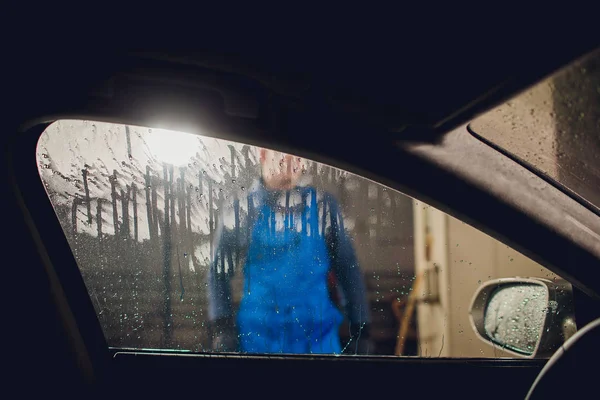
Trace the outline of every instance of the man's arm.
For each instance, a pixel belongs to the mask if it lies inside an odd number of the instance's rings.
[[[232,317],[230,278],[230,272],[233,268],[230,251],[231,245],[231,235],[221,227],[216,228],[213,244],[214,254],[207,276],[208,284],[208,314],[209,320],[214,321],[220,319]]]
[[[212,245],[213,253],[207,276],[208,316],[210,330],[212,338],[212,349],[220,351],[238,351],[237,332],[233,318],[230,278],[233,274],[234,268],[233,256],[236,246],[234,233],[226,229],[223,222],[223,213],[220,214],[214,234],[214,239]]]
[[[351,238],[343,228],[343,218],[337,202],[333,196],[327,194],[325,202],[329,216],[329,232],[326,238],[329,250],[331,266],[342,289],[346,302],[346,311],[348,320],[350,324],[350,332],[353,340],[368,339],[369,335],[370,318],[369,305],[364,280]]]

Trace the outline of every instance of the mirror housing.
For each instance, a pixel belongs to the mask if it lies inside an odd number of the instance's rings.
[[[576,328],[574,316],[572,290],[570,284],[563,280],[553,281],[541,278],[525,278],[518,277],[496,279],[485,282],[476,292],[471,302],[470,313],[471,325],[482,341],[500,347],[507,352],[520,357],[529,358],[543,358],[551,356],[561,344],[576,332]]]

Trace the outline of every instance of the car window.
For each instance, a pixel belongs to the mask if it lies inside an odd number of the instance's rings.
[[[167,349],[176,351],[352,355],[356,354],[437,357],[545,357],[534,341],[556,346],[574,333],[573,309],[567,298],[571,286],[542,266],[465,223],[390,188],[348,172],[296,156],[201,135],[95,121],[63,120],[50,124],[38,140],[37,153],[39,173],[75,257],[109,346],[118,349]],[[519,276],[533,278],[515,292],[499,292],[503,287],[496,285],[489,295],[495,315],[483,309],[478,299],[491,281]],[[513,333],[501,336],[500,327]]]
[[[470,125],[471,130],[481,137],[506,151],[562,185],[577,196],[597,209],[600,205],[600,193],[598,189],[600,182],[600,84],[600,48],[527,90],[518,96],[475,119]]]

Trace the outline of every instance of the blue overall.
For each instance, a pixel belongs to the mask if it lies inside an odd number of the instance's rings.
[[[344,290],[343,294],[348,303],[348,317],[350,321],[366,323],[368,318],[364,287],[354,252],[348,237],[339,226],[341,216],[334,199],[326,194],[317,204],[317,191],[311,187],[294,189],[302,199],[301,205],[295,207],[281,206],[276,200],[282,197],[282,193],[269,192],[261,186],[258,191],[249,195],[249,226],[244,269],[244,289],[236,320],[240,351],[252,353],[317,353],[340,354],[342,349],[338,333],[344,316],[331,299],[326,277],[332,267]],[[209,318],[214,319],[233,315],[228,277],[231,273],[231,268],[226,274],[223,268],[227,259],[232,262],[232,255],[239,243],[232,244],[234,235],[225,233],[222,237],[215,261],[209,275]],[[330,233],[338,238],[335,255],[326,241],[326,224]]]
[[[253,229],[244,272],[244,294],[237,317],[241,350],[246,352],[319,353],[340,353],[341,347],[337,333],[343,317],[330,300],[326,279],[330,264],[325,242],[321,235],[311,236],[295,231],[292,226],[285,226],[283,231],[278,232],[272,230],[273,209],[266,202],[258,212],[258,217]]]

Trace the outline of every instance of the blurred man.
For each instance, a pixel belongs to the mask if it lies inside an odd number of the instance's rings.
[[[240,229],[237,233],[224,228],[222,221],[216,231],[215,256],[208,275],[209,317],[213,331],[213,349],[217,351],[237,351],[253,353],[321,353],[340,354],[347,345],[346,352],[366,354],[370,351],[369,330],[369,313],[364,283],[351,240],[343,228],[343,219],[337,202],[332,195],[302,182],[306,171],[300,158],[270,150],[260,149],[261,176],[248,193],[248,230]],[[241,302],[235,318],[231,302],[230,276],[232,276],[234,255],[242,252],[244,285]],[[332,276],[339,285],[343,306],[333,303],[328,280]],[[339,335],[340,325],[345,317],[348,322],[350,340],[343,348]]]

